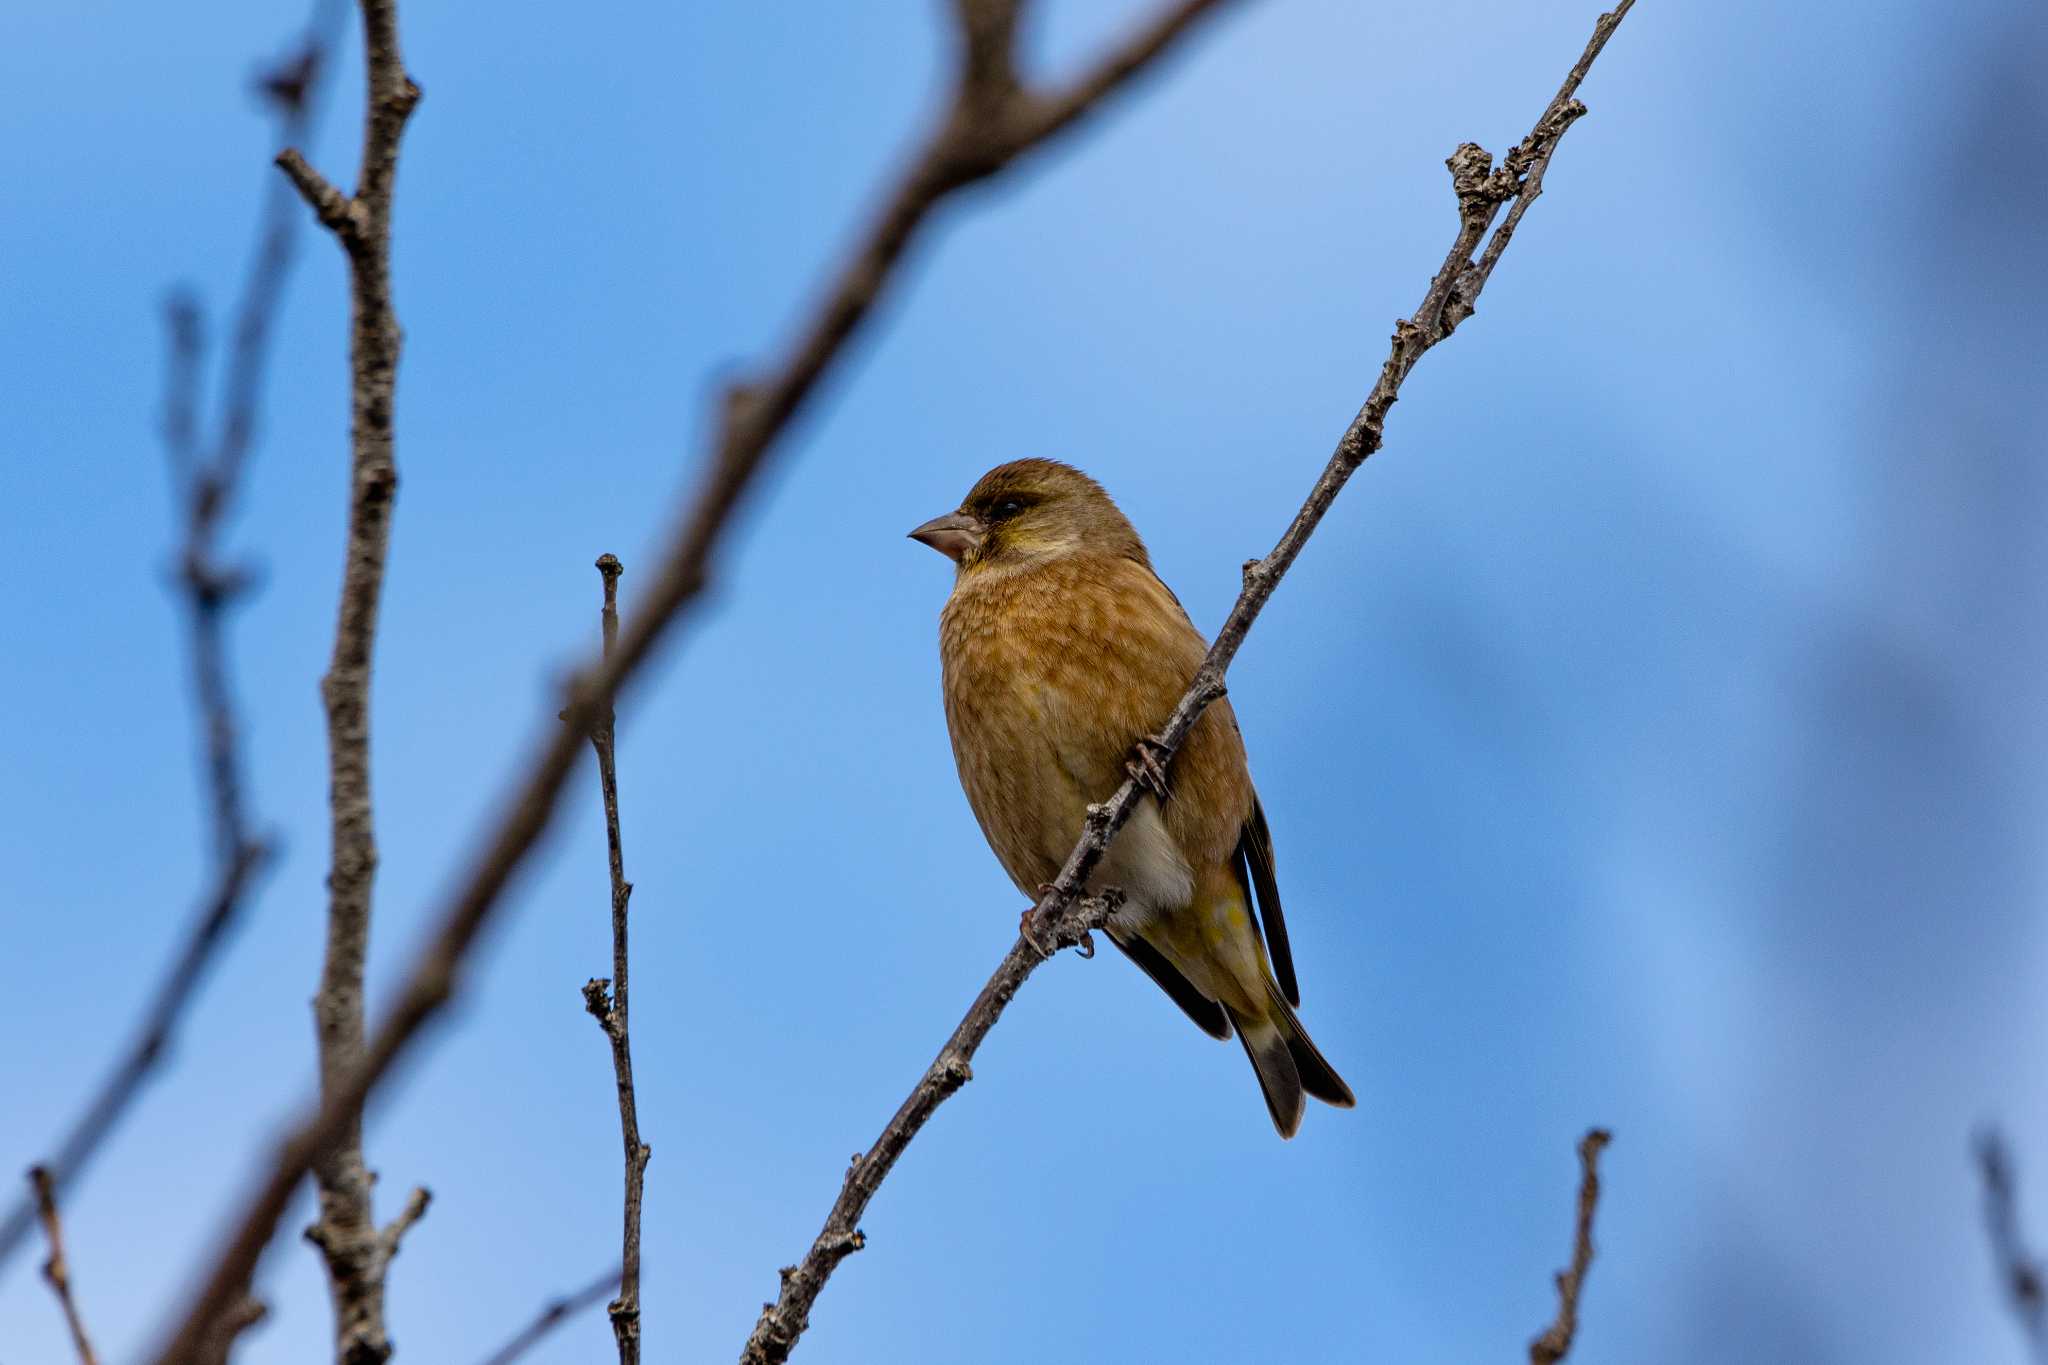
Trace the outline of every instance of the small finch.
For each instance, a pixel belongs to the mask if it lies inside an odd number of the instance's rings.
[[[957,510],[925,523],[909,534],[957,563],[956,581],[939,621],[945,709],[961,782],[982,830],[1011,880],[1031,898],[1055,878],[1081,833],[1088,804],[1111,796],[1129,773],[1148,789],[1091,878],[1090,887],[1120,886],[1125,900],[1106,926],[1109,937],[1203,1029],[1221,1040],[1236,1034],[1251,1061],[1275,1127],[1284,1138],[1297,1132],[1308,1094],[1340,1108],[1354,1105],[1353,1093],[1315,1047],[1294,1012],[1299,993],[1276,885],[1271,837],[1249,776],[1243,743],[1230,703],[1220,699],[1203,714],[1165,774],[1145,739],[1163,725],[1204,658],[1206,642],[1152,568],[1141,538],[1104,490],[1085,473],[1055,461],[1028,459],[1001,465],[980,478]]]

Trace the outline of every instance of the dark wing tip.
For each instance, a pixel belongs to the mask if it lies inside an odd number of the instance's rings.
[[[1277,981],[1288,1005],[1300,1006],[1300,994],[1275,874],[1273,849],[1269,828],[1260,803],[1254,795],[1251,814],[1242,830],[1237,853],[1240,880],[1255,892],[1258,905],[1255,917],[1261,925]]]
[[[1133,936],[1126,939],[1111,934],[1112,941],[1162,989],[1205,1032],[1218,1039],[1228,1039],[1232,1034],[1231,1021],[1223,1006],[1200,991],[1156,948],[1141,938]]]

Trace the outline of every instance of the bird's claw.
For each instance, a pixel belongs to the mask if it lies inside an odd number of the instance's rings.
[[[1151,792],[1162,806],[1170,799],[1171,793],[1167,782],[1166,761],[1169,755],[1165,745],[1155,737],[1145,736],[1136,741],[1132,754],[1125,764],[1126,773],[1144,790]]]
[[[1036,904],[1025,908],[1020,916],[1019,934],[1041,957],[1048,959],[1055,954],[1056,948],[1047,946],[1038,936],[1034,922],[1036,918]],[[1049,884],[1039,887],[1041,897],[1053,889]]]

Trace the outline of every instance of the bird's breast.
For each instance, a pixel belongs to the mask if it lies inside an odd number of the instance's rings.
[[[1124,762],[1135,739],[1162,724],[1202,655],[1201,639],[1148,568],[1133,562],[1076,560],[1015,574],[962,577],[940,620],[946,712],[963,787],[989,841],[1011,877],[1027,893],[1053,878],[1079,835],[1088,803],[1108,798],[1124,780]],[[1167,895],[1178,885],[1184,897],[1188,865],[1155,810],[1156,839],[1128,830],[1116,847],[1131,846],[1112,880]]]

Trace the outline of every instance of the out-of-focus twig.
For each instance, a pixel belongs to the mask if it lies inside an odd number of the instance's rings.
[[[482,1365],[510,1365],[570,1316],[605,1299],[619,1286],[621,1271],[615,1267],[585,1287],[548,1303],[537,1317],[501,1348],[486,1360]]]
[[[623,1147],[624,1181],[621,1265],[618,1296],[608,1309],[622,1365],[638,1365],[640,1358],[640,1233],[645,1171],[652,1149],[640,1139],[629,1027],[628,907],[634,887],[624,875],[615,757],[615,710],[608,701],[590,735],[597,759],[607,834],[614,977],[590,979],[582,989],[585,1006],[604,1032],[612,1054]],[[601,632],[605,657],[615,648],[618,631],[617,582],[623,571],[620,561],[608,552],[595,561],[603,581]]]
[[[257,241],[239,303],[218,423],[211,443],[203,442],[200,395],[206,354],[200,305],[185,291],[174,292],[166,308],[170,346],[162,431],[175,500],[184,524],[175,577],[187,618],[196,703],[203,731],[213,874],[195,919],[146,1009],[134,1040],[43,1164],[58,1198],[80,1176],[167,1053],[176,1028],[274,851],[272,840],[252,830],[243,795],[237,721],[224,640],[227,611],[253,581],[248,569],[221,560],[220,536],[241,484],[253,443],[269,344],[295,252],[299,213],[289,186],[267,182]],[[317,122],[321,84],[346,10],[340,0],[319,0],[296,48],[257,81],[285,142],[309,138]],[[36,1221],[33,1201],[25,1196],[0,1221],[0,1266],[6,1263]]]
[[[1596,1128],[1585,1133],[1577,1148],[1581,1168],[1572,1255],[1568,1268],[1554,1276],[1560,1305],[1552,1323],[1529,1344],[1530,1365],[1556,1365],[1568,1356],[1577,1331],[1579,1301],[1595,1250],[1592,1233],[1600,1190],[1597,1161],[1612,1137],[1607,1131]]]
[[[1986,1228],[2003,1293],[2036,1362],[2048,1365],[2048,1273],[2024,1243],[2017,1207],[2017,1184],[2010,1155],[2001,1133],[1988,1128],[1977,1137],[1976,1152],[1984,1193]]]
[[[1228,0],[1173,0],[1071,84],[1047,94],[1029,89],[1003,68],[963,57],[953,99],[790,347],[761,379],[733,387],[725,396],[713,456],[612,656],[580,669],[569,686],[563,725],[551,726],[440,914],[428,946],[414,964],[347,1086],[325,1091],[320,1106],[297,1122],[237,1209],[162,1358],[167,1363],[245,1286],[299,1182],[320,1153],[354,1122],[366,1097],[455,993],[459,971],[506,888],[551,822],[590,726],[700,593],[738,505],[786,431],[894,280],[906,252],[938,206],[958,189],[988,178],[1102,106]],[[330,226],[348,221],[345,197],[288,160],[285,167]],[[955,0],[965,8],[993,0]]]
[[[1385,418],[1415,363],[1469,315],[1520,218],[1521,196],[1534,193],[1564,133],[1586,110],[1574,93],[1633,0],[1623,0],[1614,12],[1602,15],[1585,50],[1527,138],[1507,153],[1499,169],[1477,144],[1462,144],[1447,161],[1459,207],[1459,232],[1413,317],[1396,321],[1389,357],[1362,408],[1348,427],[1301,508],[1272,551],[1243,567],[1243,589],[1194,678],[1161,731],[1146,743],[1160,763],[1169,764],[1205,709],[1225,694],[1225,674],[1256,618],[1352,474],[1381,446]],[[974,1051],[1026,977],[1047,955],[1046,948],[1084,937],[1090,921],[1074,924],[1074,911],[1090,876],[1145,790],[1134,776],[1106,801],[1089,807],[1081,836],[1053,884],[1045,890],[1021,933],[964,1018],[867,1154],[854,1162],[819,1234],[798,1265],[782,1268],[780,1295],[765,1307],[743,1349],[741,1365],[778,1365],[808,1326],[808,1312],[840,1261],[864,1244],[858,1220],[901,1153],[939,1105],[966,1081]],[[1493,222],[1510,201],[1515,205],[1488,242]]]
[[[49,1248],[49,1255],[42,1268],[43,1276],[57,1299],[67,1323],[81,1365],[98,1365],[98,1360],[74,1297],[64,1242],[61,1219],[57,1206],[52,1175],[46,1167],[38,1165],[30,1169],[28,1176],[38,1214]]]

